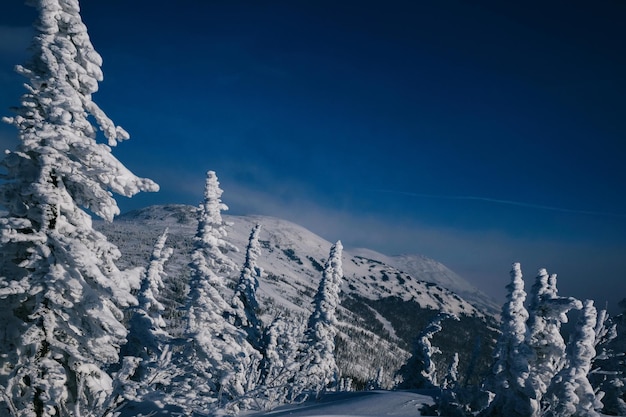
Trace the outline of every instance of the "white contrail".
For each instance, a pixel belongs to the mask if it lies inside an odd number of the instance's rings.
[[[594,211],[582,210],[550,206],[509,200],[505,200],[478,196],[463,196],[426,194],[401,191],[378,189],[377,192],[402,195],[425,198],[456,200],[467,200],[480,201],[528,208],[561,212],[566,213],[579,214],[595,216],[626,217],[626,213],[618,213]]]

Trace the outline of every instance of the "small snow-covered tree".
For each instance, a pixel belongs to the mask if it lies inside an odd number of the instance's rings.
[[[585,300],[576,328],[567,345],[567,365],[554,377],[546,395],[546,400],[544,406],[546,410],[544,414],[547,417],[595,417],[601,415],[596,411],[602,408],[602,403],[597,399],[594,391],[588,379],[592,361],[595,356],[595,329],[597,321],[597,311],[591,300]]]
[[[457,352],[455,352],[451,363],[441,385],[442,389],[449,389],[453,390],[457,386],[458,382],[458,374],[459,356]]]
[[[353,386],[353,379],[349,377],[341,377],[339,381],[337,388],[338,393],[339,392],[349,392],[354,391]]]
[[[132,311],[129,321],[128,343],[121,350],[122,355],[128,358],[133,357],[138,359],[137,368],[130,378],[129,385],[121,395],[130,400],[153,401],[157,402],[163,400],[165,394],[164,389],[178,373],[171,361],[172,355],[171,346],[172,338],[166,329],[166,324],[161,314],[165,309],[163,305],[159,300],[160,291],[164,288],[163,277],[165,276],[164,265],[173,253],[173,249],[165,247],[168,233],[167,228],[156,242],[147,268],[143,276],[141,287],[137,296],[139,303]]]
[[[589,380],[598,393],[604,406],[602,412],[609,415],[626,415],[626,373],[624,373],[625,361],[626,353],[618,346],[614,346],[613,342],[617,339],[617,320],[623,319],[624,315],[619,315],[614,318],[610,317],[605,309],[598,311],[597,325],[595,329],[596,337],[595,343],[596,355],[592,362],[592,370],[589,376]]]
[[[197,234],[194,239],[194,249],[192,253],[187,333],[190,343],[188,348],[185,352],[184,359],[188,376],[178,388],[181,398],[185,398],[187,403],[182,406],[200,409],[207,409],[232,405],[235,412],[238,406],[234,402],[245,393],[251,370],[258,359],[258,354],[248,342],[246,333],[229,322],[226,318],[234,313],[223,297],[225,274],[232,272],[235,266],[234,262],[227,256],[228,251],[236,250],[235,246],[226,241],[226,225],[220,213],[228,207],[220,201],[222,193],[215,172],[209,171],[207,175],[203,202],[200,208]]]
[[[511,281],[506,287],[508,291],[507,300],[503,306],[501,316],[501,335],[497,343],[494,354],[495,362],[488,388],[495,394],[494,399],[487,409],[481,412],[480,416],[506,416],[529,417],[538,415],[539,405],[534,397],[534,392],[528,380],[530,371],[529,364],[531,353],[529,348],[525,341],[527,329],[526,324],[529,315],[524,305],[526,297],[520,264],[514,262],[511,272]]]
[[[8,212],[0,221],[0,315],[6,328],[0,341],[0,389],[11,414],[15,416],[96,416],[105,413],[104,407],[113,385],[111,377],[105,370],[111,364],[118,362],[119,348],[125,341],[126,333],[120,308],[135,304],[127,278],[114,264],[120,253],[103,235],[92,228],[91,217],[84,209],[108,221],[120,212],[112,193],[129,197],[141,191],[156,191],[159,187],[151,180],[138,178],[111,154],[111,147],[130,137],[126,132],[114,124],[91,99],[102,79],[101,58],[93,47],[81,18],[78,0],[32,0],[28,2],[37,8],[36,35],[32,45],[33,57],[26,65],[16,67],[29,81],[21,106],[16,109],[16,116],[2,119],[17,128],[20,142],[16,150],[6,153],[0,164],[4,170],[0,187],[0,203]],[[108,142],[103,144],[97,134],[99,128]]]
[[[338,368],[334,357],[337,319],[335,315],[335,311],[339,304],[339,297],[341,281],[343,277],[342,264],[342,252],[343,248],[341,242],[337,241],[331,248],[314,301],[314,309],[309,318],[304,337],[303,347],[299,359],[301,366],[300,370],[294,381],[291,398],[296,399],[303,393],[309,392],[317,396],[328,389],[334,387],[338,381]]]
[[[434,354],[441,353],[441,350],[437,347],[432,345],[431,341],[433,336],[442,330],[441,322],[447,318],[452,318],[458,321],[458,317],[445,313],[439,313],[433,317],[424,329],[418,335],[413,353],[405,365],[402,366],[398,373],[404,378],[399,387],[406,389],[425,388],[432,388],[438,386],[437,380],[435,363],[432,359]]]
[[[273,320],[265,330],[263,336],[263,348],[264,354],[260,364],[260,379],[257,388],[258,393],[256,401],[260,402],[260,409],[268,410],[278,405],[288,402],[288,398],[291,393],[291,383],[301,368],[298,359],[301,337],[304,327],[304,323],[296,318],[287,319],[279,316]]]
[[[256,261],[260,255],[261,251],[258,238],[261,227],[259,223],[252,228],[249,238],[244,264],[235,291],[232,303],[231,302],[234,311],[233,320],[235,326],[245,331],[249,342],[255,349],[263,354],[262,339],[262,324],[257,315],[259,307],[256,294],[259,284],[259,278],[262,274],[262,269],[258,266]]]
[[[379,367],[375,376],[374,377],[369,379],[366,385],[365,389],[368,390],[378,390],[383,389],[383,381],[384,371],[383,367]]]
[[[458,416],[462,417],[471,415],[468,405],[463,404],[463,393],[458,384],[458,373],[459,355],[455,352],[452,361],[449,366],[448,371],[443,380],[441,386],[441,392],[437,401],[438,415],[442,415],[454,417]]]
[[[600,385],[601,391],[604,395],[601,400],[603,404],[602,413],[608,415],[617,415],[622,416],[626,415],[626,377],[623,373],[618,373],[609,378],[608,378]]]
[[[156,242],[147,268],[143,276],[141,287],[137,296],[139,304],[132,309],[132,313],[129,323],[128,341],[121,352],[126,356],[135,356],[141,358],[146,363],[155,361],[159,358],[170,338],[165,328],[166,324],[161,314],[165,309],[163,305],[159,300],[159,293],[164,287],[163,281],[164,265],[173,252],[173,248],[166,248],[165,243],[167,238],[168,230],[166,229]]]
[[[557,296],[556,274],[548,275],[546,269],[540,269],[536,278],[535,284],[531,288],[530,298],[527,342],[531,351],[529,381],[534,390],[534,398],[540,402],[554,376],[561,370],[565,363],[565,342],[561,335],[561,324],[568,321],[567,313],[571,310],[582,308],[582,302],[572,297],[561,297]]]

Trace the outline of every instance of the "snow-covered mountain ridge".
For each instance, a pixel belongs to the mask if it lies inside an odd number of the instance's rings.
[[[344,292],[352,292],[350,285],[358,285],[370,295],[381,296],[398,296],[405,299],[415,297],[422,306],[441,307],[445,311],[452,313],[487,314],[497,314],[500,307],[489,297],[458,275],[439,262],[421,255],[402,255],[390,256],[365,248],[344,249],[344,263],[343,268],[346,279]],[[296,252],[305,253],[307,259],[311,257],[319,261],[325,258],[331,243],[300,226],[286,220],[265,216],[236,216],[224,215],[224,219],[233,225],[229,230],[229,240],[242,250],[245,246],[252,226],[257,222],[263,226],[261,238],[269,252],[261,263],[265,270],[272,270],[273,264],[280,269],[286,256],[289,261],[298,263]],[[116,221],[143,223],[147,225],[169,227],[171,234],[181,232],[193,236],[196,226],[195,207],[182,205],[165,205],[149,207],[123,214]],[[464,300],[457,306],[460,310],[455,311],[452,305],[443,306],[440,300],[432,295],[445,290],[458,294]],[[315,281],[320,278],[312,270],[319,270],[319,265],[301,265],[301,269],[309,276],[313,273]],[[356,276],[375,276],[377,284],[357,282]],[[288,252],[271,256],[275,248],[267,247],[270,242]],[[231,255],[235,261],[240,262],[243,258],[243,251]],[[392,275],[396,278],[396,283],[388,278]],[[408,284],[401,276],[408,276]],[[436,284],[435,288],[425,283]]]
[[[442,332],[440,343],[450,344],[458,351],[474,344],[474,338],[478,332],[487,340],[491,339],[489,327],[493,325],[494,303],[453,272],[434,260],[419,256],[408,255],[391,257],[366,249],[344,250],[343,267],[342,304],[338,313],[340,324],[340,338],[337,352],[344,373],[362,381],[373,378],[380,367],[385,368],[388,385],[392,385],[393,375],[407,358],[414,338],[429,319],[440,311],[460,316],[464,322],[460,325],[450,322],[449,332]],[[223,218],[230,223],[227,239],[241,250],[228,254],[239,265],[243,264],[244,250],[252,227],[258,222],[262,227],[259,239],[263,252],[257,264],[264,270],[258,291],[261,307],[267,321],[277,314],[288,314],[301,321],[310,314],[311,301],[320,280],[322,267],[326,259],[331,243],[300,226],[284,220],[263,216],[227,216]],[[197,224],[195,207],[183,205],[153,206],[123,214],[112,223],[96,222],[96,226],[121,250],[123,256],[119,263],[122,268],[143,267],[158,236],[168,227],[169,232],[168,245],[174,248],[174,253],[166,267],[172,289],[171,297],[181,296],[188,272],[189,255]],[[472,352],[458,352],[464,357]],[[485,353],[485,361],[489,355],[488,348]],[[442,354],[442,362],[448,359]]]

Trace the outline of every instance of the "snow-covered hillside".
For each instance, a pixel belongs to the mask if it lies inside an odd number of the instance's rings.
[[[419,256],[390,257],[370,250],[344,250],[343,267],[342,304],[338,313],[340,328],[337,356],[342,372],[363,384],[374,378],[379,368],[384,368],[383,385],[393,386],[395,372],[408,358],[414,338],[431,317],[440,311],[461,316],[461,322],[444,322],[444,329],[434,342],[445,346],[445,354],[439,358],[443,369],[455,350],[467,359],[477,337],[487,344],[483,349],[484,363],[488,362],[491,349],[494,303],[453,272],[434,260]],[[300,226],[284,220],[261,216],[224,216],[231,224],[228,238],[241,252],[229,254],[238,265],[243,265],[244,249],[251,229],[257,222],[263,226],[259,238],[263,253],[258,261],[264,272],[258,293],[266,322],[279,313],[302,321],[310,312],[312,298],[317,288],[331,243]],[[122,215],[111,224],[101,223],[96,224],[124,253],[119,265],[126,268],[145,266],[153,244],[167,226],[169,232],[168,245],[174,248],[174,254],[166,266],[173,298],[183,296],[192,239],[196,229],[195,206],[166,205],[149,207]],[[175,312],[176,303],[171,300],[170,305]],[[173,312],[171,322],[177,321]]]
[[[389,256],[367,249],[360,248],[350,251],[354,255],[375,259],[404,272],[423,281],[437,284],[444,288],[454,292],[475,306],[482,310],[495,315],[499,314],[501,306],[488,296],[456,273],[437,261],[419,254],[408,254]]]

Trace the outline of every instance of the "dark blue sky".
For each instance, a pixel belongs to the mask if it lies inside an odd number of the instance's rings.
[[[216,170],[232,214],[267,214],[296,221],[332,241],[340,238],[347,246],[366,246],[389,254],[418,252],[441,261],[492,295],[503,295],[511,262],[521,261],[526,277],[533,278],[539,266],[559,274],[561,293],[613,304],[626,296],[626,166],[626,3],[617,0],[525,2],[473,1],[204,1],[92,0],[83,2],[83,16],[95,47],[103,57],[105,79],[94,99],[112,119],[131,133],[131,140],[115,148],[115,155],[138,175],[150,177],[161,185],[162,192],[119,200],[123,210],[159,203],[199,203],[206,170]],[[0,14],[0,109],[19,103],[21,78],[11,73],[13,65],[24,61],[35,11],[13,0]],[[15,134],[9,126],[0,127],[0,145],[11,148]]]

